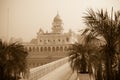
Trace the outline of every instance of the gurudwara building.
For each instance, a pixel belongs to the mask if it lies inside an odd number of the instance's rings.
[[[29,54],[27,58],[28,64],[29,67],[31,68],[39,66],[50,62],[64,57],[68,56],[68,49],[71,45],[72,44],[76,41],[75,34],[70,30],[66,33],[63,32],[64,29],[62,20],[59,15],[58,13],[54,18],[53,20],[52,27],[52,31],[50,32],[44,32],[44,30],[40,28],[38,32],[37,31],[37,36],[34,40],[33,38],[30,43],[25,43],[24,45],[26,50],[27,49],[29,53]]]

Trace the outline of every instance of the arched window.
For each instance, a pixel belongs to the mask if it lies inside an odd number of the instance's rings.
[[[44,47],[44,51],[47,51],[47,47]]]
[[[65,45],[64,51],[67,51],[67,47]]]
[[[55,42],[55,40],[52,41]]]
[[[30,46],[29,49],[30,53],[32,50]]]
[[[59,47],[56,47],[56,51],[59,51]]]
[[[66,41],[69,42],[69,38],[66,38]]]
[[[60,42],[60,39],[58,39],[58,42]]]
[[[39,41],[42,42],[42,40]]]
[[[33,47],[33,52],[35,52],[35,47]]]
[[[29,63],[29,66],[31,66],[31,63]]]
[[[51,51],[51,49],[52,48],[48,47],[48,51]]]
[[[52,51],[54,52],[55,51],[55,47],[52,47]]]
[[[41,47],[41,53],[43,51],[43,47]]]
[[[36,47],[36,51],[39,52],[39,47]]]
[[[61,51],[63,51],[63,47],[61,45],[60,50]]]
[[[50,40],[47,41],[50,42]]]

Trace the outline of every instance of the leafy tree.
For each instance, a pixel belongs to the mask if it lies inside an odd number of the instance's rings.
[[[120,53],[116,51],[116,47],[118,43],[119,39],[119,37],[118,37],[120,34],[120,12],[118,11],[113,13],[113,9],[112,7],[111,16],[109,16],[108,11],[104,11],[103,9],[96,11],[96,12],[91,9],[88,9],[87,14],[86,12],[86,16],[83,17],[85,21],[85,22],[88,27],[93,33],[94,34],[100,37],[105,40],[105,44],[104,45],[101,49],[102,53],[104,53],[104,56],[106,60],[105,61],[106,76],[106,80],[114,80],[113,75],[113,67],[112,67],[114,63],[114,56],[118,53]]]
[[[80,73],[86,73],[87,71],[86,72],[87,68],[87,64],[86,60],[85,49],[81,44],[77,43],[74,43],[76,44],[73,44],[71,48],[69,50],[70,54],[69,52],[69,57],[70,65],[73,70],[73,71],[77,71],[77,75],[80,71]]]
[[[93,32],[93,30],[87,28],[87,30],[86,28],[82,34],[82,36],[83,36],[81,40],[83,41],[81,41],[83,45],[84,45],[86,49],[86,53],[88,54],[87,63],[88,61],[88,71],[90,75],[91,80],[93,77],[93,80],[97,79],[96,75],[97,77],[99,73],[101,78],[102,77],[101,73],[98,72],[101,72],[101,67],[97,67],[101,65],[101,55],[99,51],[100,46],[101,46],[105,43],[103,41],[96,37],[99,36]],[[100,80],[102,78],[98,79]]]
[[[0,80],[18,80],[20,78],[20,74],[26,72],[27,67],[26,62],[26,58],[28,54],[26,50],[25,52],[24,46],[18,43],[14,43],[8,44],[7,43],[2,41],[1,39],[0,42]]]
[[[104,42],[99,39],[95,37],[98,35],[93,34],[93,32],[89,29],[85,29],[85,30],[82,34],[81,42],[83,43],[79,43],[73,44],[72,48],[70,50],[70,55],[71,67],[74,69],[72,70],[76,69],[76,71],[84,72],[84,70],[87,70],[86,67],[87,69],[88,67],[88,71],[92,80],[93,77],[95,79],[98,74],[100,74],[99,76],[101,77],[102,75],[103,74],[98,73],[102,71],[100,66],[100,68],[99,69],[98,65],[101,65],[101,57],[97,55],[99,54],[100,56],[99,52],[99,48],[103,43]],[[102,78],[98,79],[100,80]]]

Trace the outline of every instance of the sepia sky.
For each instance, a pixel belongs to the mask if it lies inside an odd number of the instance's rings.
[[[49,31],[50,32],[51,30],[53,18],[56,16],[57,12],[58,11],[61,18],[63,20],[64,26],[63,26],[65,31],[67,31],[70,29],[74,30],[72,31],[77,31],[84,28],[85,26],[83,22],[82,17],[88,8],[99,9],[103,8],[108,10],[110,12],[113,5],[114,10],[120,10],[120,1],[118,0],[0,0],[0,38],[5,39],[9,39],[12,37],[18,38],[22,38],[24,42],[25,41],[30,41],[31,39],[36,37],[36,33],[40,30],[38,29],[41,28],[45,31]]]

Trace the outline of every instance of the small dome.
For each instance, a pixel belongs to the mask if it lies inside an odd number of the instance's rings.
[[[58,13],[54,18],[54,22],[59,21],[61,22],[62,20],[59,15]]]

